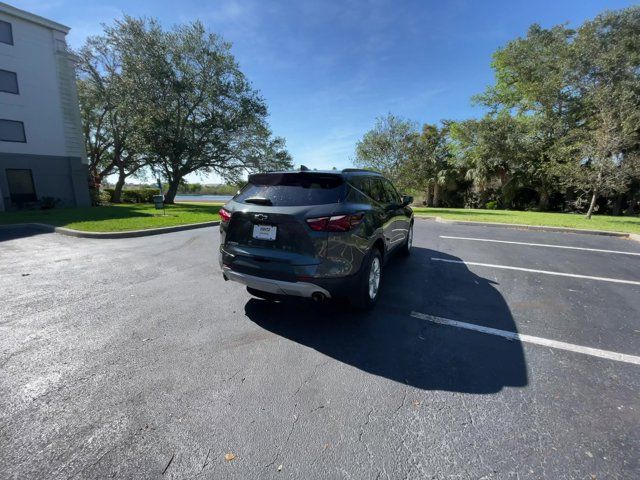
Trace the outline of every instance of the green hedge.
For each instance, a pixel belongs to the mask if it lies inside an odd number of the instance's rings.
[[[121,194],[121,203],[153,203],[153,196],[158,194],[158,190],[154,189],[142,188],[144,189],[131,189],[123,190]],[[108,188],[103,190],[109,193],[111,201],[112,203],[113,199],[114,189]]]

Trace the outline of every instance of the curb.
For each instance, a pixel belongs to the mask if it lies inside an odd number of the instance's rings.
[[[426,220],[432,220],[437,222],[458,225],[470,225],[496,227],[510,228],[515,229],[539,231],[567,233],[585,234],[623,238],[628,238],[640,242],[640,234],[635,234],[620,232],[615,232],[595,230],[579,229],[566,227],[543,226],[520,224],[507,223],[454,220],[447,219],[437,216],[426,216],[415,214],[414,217]]]
[[[28,223],[4,225],[0,225],[0,230],[9,230],[23,228],[28,228],[38,230],[47,233],[57,233],[63,235],[80,238],[114,239],[131,238],[149,236],[214,226],[219,225],[219,221],[206,222],[149,229],[114,232],[88,232],[62,227],[58,227],[47,224],[37,223]]]

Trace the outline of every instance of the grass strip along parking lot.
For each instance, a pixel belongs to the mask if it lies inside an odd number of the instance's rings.
[[[629,233],[640,233],[640,217],[634,216],[616,216],[594,215],[591,220],[587,219],[581,214],[501,210],[469,209],[443,208],[431,208],[415,207],[414,212],[418,215],[438,216],[445,219],[454,220],[505,223],[540,226],[561,227]]]
[[[74,208],[65,208],[46,210],[32,210],[0,213],[0,225],[23,223],[42,223],[90,232],[113,232],[174,226],[218,220],[218,211],[223,202],[195,202],[182,202],[166,206],[166,215],[149,204],[125,204],[96,207]],[[577,214],[496,210],[434,208],[415,207],[414,211],[417,216],[437,216],[445,219],[454,220],[505,223],[540,226],[563,227],[627,233],[640,233],[640,217],[595,215],[590,221]]]
[[[0,225],[27,223],[41,223],[83,231],[92,232],[114,232],[147,229],[191,224],[219,220],[219,204],[179,204],[166,206],[166,214],[161,210],[156,210],[153,204],[123,204],[97,207],[67,208],[11,212],[0,213]]]

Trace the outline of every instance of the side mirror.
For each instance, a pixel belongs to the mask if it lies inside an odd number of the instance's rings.
[[[407,206],[413,203],[413,197],[411,196],[403,195],[402,198],[402,206]]]

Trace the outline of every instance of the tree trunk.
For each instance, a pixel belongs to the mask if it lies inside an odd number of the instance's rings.
[[[164,203],[167,204],[173,204],[175,197],[177,193],[181,178],[174,178],[169,181],[169,186],[165,194],[165,198]]]
[[[124,185],[125,184],[126,176],[125,172],[122,170],[120,170],[118,179],[116,183],[112,199],[112,203],[121,203],[121,196]]]
[[[498,173],[500,180],[500,184],[501,188],[505,188],[503,187],[508,183],[509,179],[509,175],[507,170],[503,168],[499,169]]]
[[[549,209],[550,199],[550,197],[549,192],[545,191],[541,191],[540,193],[538,206],[540,210],[545,211]]]
[[[586,216],[587,219],[591,219],[595,206],[597,198],[597,191],[595,190],[594,189],[593,193],[589,208],[587,213]]]
[[[626,215],[629,216],[634,216],[635,214],[635,206],[637,199],[637,195],[633,194],[632,193],[629,199],[628,206],[628,207],[626,211]]]
[[[430,207],[433,205],[431,191],[432,193],[431,185],[428,185],[425,192],[425,206]]]
[[[433,206],[435,207],[439,207],[440,205],[441,188],[437,181],[434,185],[433,194]]]
[[[618,196],[617,194],[612,210],[612,215],[617,216],[621,215],[623,200],[624,200],[624,196],[619,194]]]

